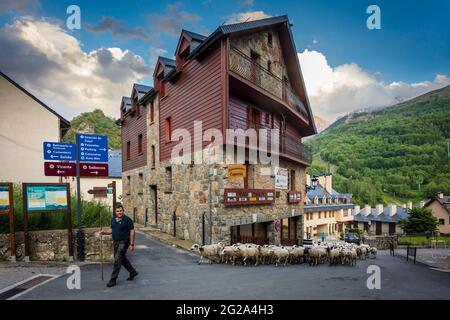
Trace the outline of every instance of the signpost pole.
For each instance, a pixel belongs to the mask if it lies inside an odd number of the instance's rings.
[[[117,204],[117,200],[116,195],[117,197],[116,188],[116,181],[113,181],[112,184],[113,200],[113,213],[115,212],[116,204]]]
[[[72,227],[72,223],[71,202],[70,185],[71,184],[67,183],[67,210],[66,215],[67,213],[68,233],[69,262],[73,262],[74,260],[74,251],[73,242]]]
[[[15,239],[14,218],[14,210],[13,187],[13,183],[9,183],[9,214],[10,234],[10,241],[11,253],[10,251],[11,258],[11,262],[15,263],[16,261],[16,254]]]
[[[27,199],[26,184],[22,185],[23,204],[24,234],[24,256],[25,254],[24,261],[26,262],[30,262],[30,251],[29,242],[28,221],[28,208]]]
[[[82,228],[81,205],[81,197],[80,174],[80,163],[79,138],[77,134],[76,137],[76,167],[77,189],[77,220],[78,224],[77,235],[77,256],[79,261],[84,261],[84,236]]]

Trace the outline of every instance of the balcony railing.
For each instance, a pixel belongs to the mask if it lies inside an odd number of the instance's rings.
[[[312,163],[312,155],[311,148],[306,145],[302,144],[300,139],[285,133],[280,133],[279,140],[279,153],[282,155],[286,155],[290,157],[304,161],[308,163]],[[232,114],[229,120],[229,128],[234,130],[239,129],[246,130],[250,128],[247,118]],[[263,123],[259,124],[252,124],[251,127],[257,130],[257,135],[258,147],[260,147],[259,143],[260,129],[265,129],[267,133],[266,136],[267,146],[267,150],[271,152],[271,126]]]
[[[289,107],[298,112],[308,120],[308,115],[305,107],[303,103],[300,99],[294,92],[288,83],[259,64],[239,50],[235,47],[231,47],[229,57],[229,70],[235,73],[256,85],[270,94],[285,102]]]

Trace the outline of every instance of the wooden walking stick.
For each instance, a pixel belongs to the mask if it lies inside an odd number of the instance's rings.
[[[102,225],[101,212],[100,214],[100,229],[101,227],[100,234],[100,253],[101,271],[101,280],[104,281],[104,276],[103,259],[103,240],[102,229]]]

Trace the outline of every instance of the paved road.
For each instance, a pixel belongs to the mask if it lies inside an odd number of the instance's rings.
[[[305,265],[299,265],[284,267],[265,266],[253,267],[233,267],[229,265],[197,265],[198,257],[167,245],[142,234],[138,234],[138,249],[129,255],[132,263],[141,274],[132,282],[126,281],[127,273],[124,269],[119,277],[118,285],[113,288],[105,288],[106,282],[101,282],[99,265],[86,265],[82,267],[82,290],[67,290],[66,285],[67,276],[63,276],[33,290],[18,298],[23,299],[450,299],[450,273],[434,271],[423,265],[414,265],[399,257],[390,257],[388,252],[380,252],[378,258],[358,262],[356,267],[323,265],[316,267]],[[366,286],[367,275],[365,270],[369,264],[377,264],[381,269],[381,290],[369,290]],[[105,280],[109,275],[112,268],[109,264],[105,269]]]

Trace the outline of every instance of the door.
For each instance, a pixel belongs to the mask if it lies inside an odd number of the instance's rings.
[[[382,233],[382,223],[378,221],[376,223],[376,235],[381,235]]]
[[[395,226],[396,227],[395,223],[389,223],[389,234],[395,234],[395,228],[396,230]]]
[[[151,185],[150,188],[151,197],[153,208],[153,218],[154,224],[158,224],[158,213],[157,190],[157,186],[155,185]]]

